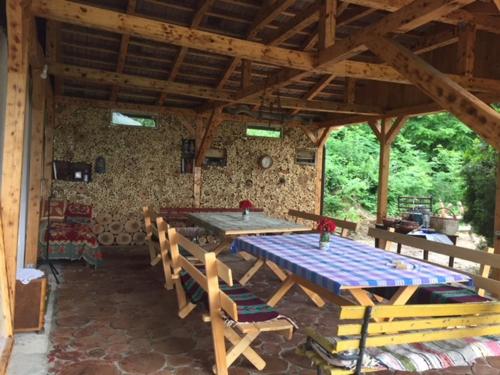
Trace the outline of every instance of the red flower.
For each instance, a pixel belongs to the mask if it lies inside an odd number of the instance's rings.
[[[318,222],[317,230],[321,232],[322,233],[331,233],[335,232],[336,228],[336,222],[331,219],[325,218],[321,218]]]
[[[241,200],[239,204],[239,208],[243,210],[250,209],[254,207],[252,202],[249,200]]]

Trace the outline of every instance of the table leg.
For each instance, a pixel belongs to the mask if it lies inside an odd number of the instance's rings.
[[[391,305],[403,305],[407,303],[408,301],[414,294],[418,288],[418,286],[417,286],[411,285],[413,286],[408,286],[400,287],[397,291],[392,297],[389,301],[390,306]]]
[[[292,275],[288,275],[286,279],[272,297],[268,300],[267,304],[272,307],[276,306],[279,302],[293,286],[296,283],[293,279]]]
[[[216,256],[220,254],[223,251],[229,248],[229,246],[232,241],[231,239],[224,239],[213,251],[216,255]]]
[[[299,283],[300,284],[297,284],[308,297],[320,308],[324,306],[325,304],[324,300],[317,294]],[[273,262],[269,260],[266,260],[265,263],[275,274],[281,281],[284,281],[287,277],[286,273],[282,270]]]
[[[400,254],[401,254],[402,246],[402,244],[401,243],[397,243],[397,253]]]
[[[265,263],[265,261],[261,259],[258,259],[248,271],[240,278],[239,283],[242,285],[246,285],[248,282],[258,271]]]
[[[454,261],[455,257],[451,256],[449,258],[449,267],[452,268],[454,267]]]

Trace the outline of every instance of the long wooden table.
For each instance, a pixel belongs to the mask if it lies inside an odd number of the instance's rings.
[[[340,237],[334,237],[329,250],[319,250],[319,234],[296,234],[283,236],[240,237],[234,241],[231,250],[235,253],[244,251],[255,256],[260,260],[273,262],[276,266],[290,273],[268,303],[274,307],[286,294],[294,284],[298,284],[339,305],[348,305],[354,303],[342,295],[342,291],[348,292],[358,304],[366,306],[373,305],[379,301],[374,301],[369,289],[377,287],[396,287],[397,291],[387,303],[397,305],[403,305],[410,299],[420,285],[428,285],[445,283],[466,282],[472,284],[471,278],[466,275],[416,260],[411,260],[398,254],[385,251],[365,244]],[[396,262],[404,262],[413,268],[410,269],[400,269],[396,267]]]
[[[234,239],[239,236],[275,234],[290,234],[288,233],[311,231],[310,227],[280,219],[274,218],[263,213],[257,212],[251,212],[248,220],[243,220],[241,212],[205,212],[201,213],[193,213],[188,215],[188,219],[194,224],[203,227],[218,237],[220,241],[219,245],[213,250],[217,255],[223,251],[229,248]],[[266,266],[282,281],[287,279],[288,273],[284,271],[273,262],[269,260],[255,259],[255,257],[245,252],[239,252],[240,257],[248,261],[255,261],[249,271],[238,281],[244,286],[261,267]],[[325,303],[321,297],[304,286],[300,287],[317,306],[323,306]]]

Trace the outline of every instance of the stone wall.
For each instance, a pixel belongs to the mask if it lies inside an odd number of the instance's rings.
[[[92,204],[96,213],[111,213],[115,220],[126,221],[129,217],[140,218],[142,205],[180,207],[193,205],[193,174],[180,174],[180,151],[182,138],[190,138],[189,133],[175,117],[168,115],[159,117],[159,126],[155,129],[110,126],[110,111],[106,109],[84,108],[72,105],[58,105],[56,109],[56,123],[54,145],[54,159],[93,163],[99,155],[106,159],[106,174],[97,174],[93,170],[91,183],[53,181],[53,196]],[[213,146],[227,148],[228,161],[226,167],[205,167],[202,172],[202,194],[201,205],[207,207],[237,207],[239,200],[249,199],[273,216],[284,216],[289,208],[298,208],[309,211],[314,211],[315,177],[315,166],[296,165],[294,160],[296,147],[313,147],[303,132],[297,129],[285,129],[284,139],[247,138],[244,133],[246,128],[242,124],[225,123],[220,129]],[[269,170],[260,169],[258,159],[265,154],[271,155],[275,161]]]

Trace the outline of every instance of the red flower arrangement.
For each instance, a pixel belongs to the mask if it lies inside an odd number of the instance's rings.
[[[324,218],[323,218],[318,221],[317,230],[321,232],[322,234],[325,233],[331,233],[335,232],[336,228],[336,223],[332,219]]]
[[[254,207],[252,202],[249,200],[241,200],[239,204],[239,208],[243,210],[248,210]]]

